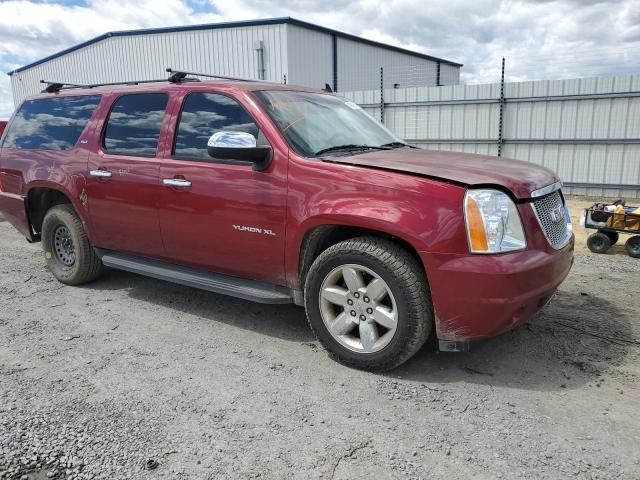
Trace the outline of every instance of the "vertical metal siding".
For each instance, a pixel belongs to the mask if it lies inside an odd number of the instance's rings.
[[[391,50],[381,49],[370,45],[339,37],[337,41],[338,63],[338,87],[340,92],[344,91],[380,88],[380,67],[384,67],[384,82],[386,87],[392,87],[397,83],[400,87],[417,86],[436,86],[437,62]]]
[[[640,188],[605,188],[597,185],[640,185],[640,75],[616,77],[510,83],[505,85],[506,104],[504,114],[504,156],[542,165],[555,170],[566,183],[587,185],[566,188],[571,193],[592,195],[640,197]],[[500,84],[390,89],[385,91],[385,124],[400,137],[426,148],[497,155],[497,149]],[[372,90],[342,93],[361,105],[375,118],[379,118],[379,92]],[[616,94],[616,97],[554,99],[550,96]],[[445,102],[418,105],[414,102],[435,102]]]
[[[440,70],[440,85],[455,85],[459,84],[460,68],[458,67],[443,63],[441,63]]]
[[[288,83],[308,86],[316,88],[324,88],[325,83],[333,85],[333,66],[332,35],[287,24],[287,42],[289,69]]]
[[[12,75],[11,79],[15,104],[19,103],[26,97],[42,90],[41,79],[79,83],[91,83],[154,79],[166,77],[165,67],[179,68],[254,79],[258,79],[258,57],[253,42],[260,40],[264,41],[265,80],[280,82],[287,71],[286,24],[220,29],[198,30],[141,35],[112,37]]]

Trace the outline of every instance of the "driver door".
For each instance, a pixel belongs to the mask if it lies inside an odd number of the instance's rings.
[[[175,137],[171,151],[167,153],[160,166],[160,183],[164,186],[159,199],[160,224],[163,241],[169,259],[181,264],[245,278],[277,284],[285,284],[284,263],[287,153],[275,150],[271,165],[264,171],[255,171],[249,164],[211,158],[207,152],[208,139],[215,133],[225,131],[244,131],[256,136],[258,145],[269,145],[258,125],[242,104],[228,95],[216,92],[192,92],[174,97]]]

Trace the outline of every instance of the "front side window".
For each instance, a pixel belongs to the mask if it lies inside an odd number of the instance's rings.
[[[44,98],[24,101],[16,113],[9,127],[3,145],[7,148],[56,150],[68,150],[74,147],[100,101],[100,95],[87,96]]]
[[[112,107],[107,123],[104,136],[104,146],[107,153],[133,156],[152,157],[156,155],[161,128],[169,96],[163,93],[145,93],[143,94],[130,94],[119,97]]]
[[[369,146],[375,148],[404,143],[354,103],[338,96],[315,93],[292,91],[260,91],[254,93],[272,119],[273,119],[288,142],[297,153],[306,157],[316,157],[324,151],[346,145]]]
[[[250,133],[259,140],[259,129],[248,112],[235,100],[223,94],[196,92],[188,95],[184,102],[178,126],[173,154],[173,158],[180,159],[206,161],[213,161],[207,152],[207,144],[210,137],[215,133],[222,131],[240,131]]]

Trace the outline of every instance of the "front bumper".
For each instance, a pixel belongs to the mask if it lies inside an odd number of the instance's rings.
[[[30,241],[34,240],[33,235],[27,214],[26,201],[25,197],[18,195],[5,192],[0,192],[0,213],[22,234]]]
[[[528,319],[549,302],[553,294],[568,274],[573,263],[574,237],[562,250],[529,250],[497,255],[457,255],[420,253],[428,274],[434,309],[437,335],[438,339],[453,342],[464,342],[492,337],[515,327]]]

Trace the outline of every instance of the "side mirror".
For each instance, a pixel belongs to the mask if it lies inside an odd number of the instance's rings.
[[[252,163],[255,171],[264,171],[270,164],[272,157],[272,150],[270,146],[257,146],[256,138],[250,133],[239,131],[221,131],[214,134],[208,139],[208,154],[214,158],[224,160],[233,160]]]

